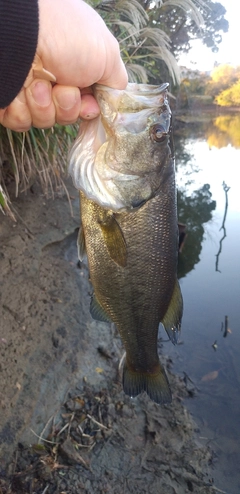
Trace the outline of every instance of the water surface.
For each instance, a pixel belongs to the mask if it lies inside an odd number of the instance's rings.
[[[240,305],[240,182],[240,131],[234,127],[234,139],[229,131],[231,120],[226,121],[221,118],[221,129],[216,123],[207,128],[204,136],[202,128],[194,132],[191,128],[191,135],[186,138],[176,138],[177,177],[179,201],[179,220],[187,225],[188,233],[179,262],[179,277],[184,300],[184,313],[180,344],[176,348],[167,342],[164,350],[170,354],[174,362],[174,371],[180,374],[185,373],[193,381],[196,394],[192,399],[187,400],[187,405],[200,429],[200,435],[216,452],[215,485],[228,494],[240,494]]]

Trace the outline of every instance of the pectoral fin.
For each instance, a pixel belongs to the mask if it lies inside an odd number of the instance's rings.
[[[110,318],[106,313],[101,305],[98,301],[95,295],[96,294],[93,294],[90,305],[90,312],[93,319],[103,322],[111,323],[112,322]]]
[[[85,238],[82,226],[79,229],[77,241],[78,257],[80,261],[82,261],[86,253]]]
[[[183,310],[183,303],[182,296],[178,280],[176,281],[173,293],[172,298],[167,311],[162,321],[161,321],[169,337],[173,344],[177,344],[180,333],[181,327],[181,322]]]
[[[112,260],[122,267],[125,267],[127,263],[127,248],[123,233],[114,215],[106,215],[106,217],[98,221],[99,222],[104,239],[105,244]]]

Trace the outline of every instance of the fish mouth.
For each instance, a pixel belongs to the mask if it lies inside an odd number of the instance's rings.
[[[144,84],[128,83],[126,89],[122,90],[113,89],[96,83],[93,87],[93,91],[94,95],[97,100],[105,118],[107,118],[110,111],[114,116],[114,112],[124,112],[131,113],[150,108],[157,108],[163,104],[166,97],[168,86],[169,88],[169,83],[164,83],[159,86]]]
[[[150,127],[160,123],[163,130],[163,136],[167,137],[170,126],[171,113],[167,99],[167,91],[169,84],[165,83],[159,86],[145,84],[129,83],[123,91],[96,84],[93,88],[93,92],[101,110],[101,115],[94,120],[81,122],[79,135],[73,146],[70,156],[69,172],[72,177],[75,187],[83,192],[87,197],[103,207],[116,212],[133,210],[137,195],[137,202],[143,203],[154,195],[148,180],[148,175],[151,171],[151,164],[143,169],[137,164],[133,166],[134,157],[132,158],[122,143],[127,142],[126,148],[131,141],[136,142],[136,152],[138,147],[136,139]],[[132,191],[137,188],[136,196]]]

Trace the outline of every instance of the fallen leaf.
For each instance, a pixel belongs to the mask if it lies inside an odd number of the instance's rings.
[[[85,402],[84,399],[83,399],[79,397],[78,397],[76,398],[75,399],[75,400],[79,405],[80,406],[83,408],[85,406]]]
[[[219,370],[214,370],[216,371],[213,371],[205,375],[201,378],[202,379],[200,380],[205,382],[213,380],[217,378],[219,373]]]
[[[97,368],[95,369],[97,373],[101,374],[102,372],[103,374],[103,369],[99,367],[95,367]]]

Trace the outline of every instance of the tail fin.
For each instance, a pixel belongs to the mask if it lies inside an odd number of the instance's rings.
[[[129,369],[126,363],[123,370],[123,389],[126,394],[132,397],[136,396],[143,391],[147,393],[152,400],[159,404],[171,403],[172,399],[171,391],[167,377],[164,368],[159,364],[158,370],[156,373],[152,374],[148,372],[136,372]]]

